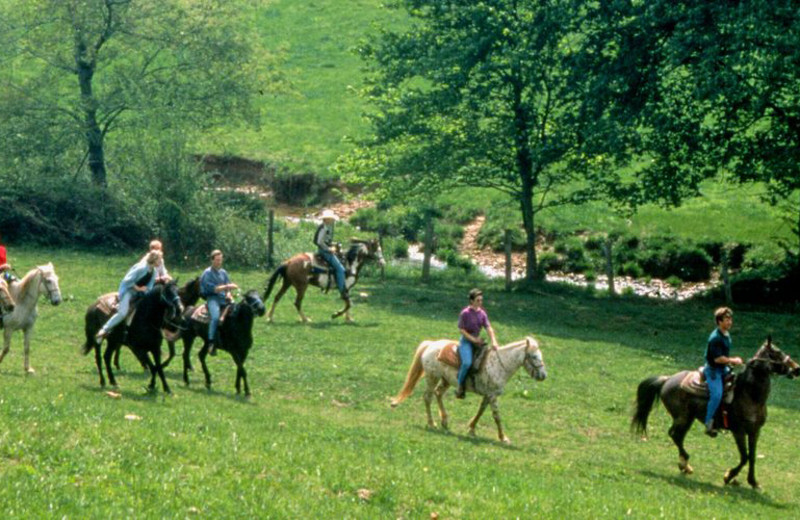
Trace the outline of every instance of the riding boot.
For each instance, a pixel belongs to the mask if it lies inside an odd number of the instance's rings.
[[[705,424],[705,434],[713,438],[717,436],[718,434],[717,430],[714,427],[714,420],[712,419]]]
[[[454,396],[458,399],[464,399],[465,397],[465,388],[464,384],[459,384],[457,390]]]
[[[220,347],[221,343],[220,341],[219,332],[217,332],[215,336],[210,342],[210,347],[208,353],[211,356],[216,356],[217,354],[216,350]]]

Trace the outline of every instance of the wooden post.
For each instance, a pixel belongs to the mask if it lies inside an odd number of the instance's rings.
[[[726,304],[729,306],[733,305],[732,290],[729,275],[729,261],[730,249],[728,245],[724,245],[721,252],[721,277],[723,282]]]
[[[267,266],[271,269],[274,265],[274,210],[270,209],[268,213],[267,245]]]
[[[607,237],[603,244],[603,248],[605,259],[605,268],[608,284],[608,288],[609,294],[614,295],[616,294],[615,290],[614,281],[613,254],[613,240],[611,237]]]
[[[433,217],[433,213],[429,210],[426,214],[426,226],[424,248],[422,281],[426,283],[430,281],[430,265],[434,240],[433,239],[434,228]]]
[[[511,290],[512,278],[512,232],[510,229],[506,229],[504,238],[505,240],[505,288],[508,292]]]

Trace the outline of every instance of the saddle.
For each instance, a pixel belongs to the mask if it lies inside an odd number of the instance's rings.
[[[319,252],[315,253],[309,253],[309,255],[312,259],[311,266],[311,272],[314,277],[318,278],[318,275],[323,274],[327,274],[327,283],[324,287],[320,286],[326,294],[330,290],[335,280],[335,270],[325,259]],[[341,245],[337,243],[335,255],[339,259],[343,266],[346,265],[341,253]]]
[[[119,296],[117,292],[103,294],[98,298],[96,308],[105,315],[109,317],[118,311],[119,303]],[[135,314],[138,304],[141,300],[140,296],[136,295],[131,299],[130,309],[124,321],[127,327],[130,325]]]
[[[203,304],[196,307],[191,316],[192,320],[202,324],[208,325],[210,322],[210,315],[208,312],[207,304]],[[221,325],[224,321],[233,307],[233,305],[226,305],[223,309],[220,315],[220,319],[219,324]]]
[[[454,368],[459,369],[461,365],[461,360],[458,351],[458,342],[451,342],[442,348],[437,356],[437,360]],[[489,349],[482,345],[477,345],[473,344],[473,362],[468,373],[468,377],[473,376],[479,372],[483,365],[486,359],[486,355]]]
[[[708,388],[704,375],[703,366],[698,369],[690,372],[683,378],[679,387],[688,393],[699,397],[708,398]],[[734,392],[733,394],[735,375],[730,374],[725,377],[723,384],[723,403],[729,404],[733,401]]]

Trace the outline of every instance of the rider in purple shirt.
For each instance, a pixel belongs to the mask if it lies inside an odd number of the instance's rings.
[[[494,349],[498,347],[497,339],[489,321],[488,316],[482,306],[483,300],[482,291],[473,288],[469,293],[469,305],[460,312],[458,323],[458,327],[462,335],[461,336],[458,348],[461,364],[458,374],[458,387],[455,398],[463,399],[465,395],[465,389],[464,384],[469,370],[472,364],[473,352],[473,344],[484,344],[479,334],[482,328],[486,329]]]

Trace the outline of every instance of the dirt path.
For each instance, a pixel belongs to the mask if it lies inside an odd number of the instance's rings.
[[[499,274],[504,274],[505,270],[505,254],[492,251],[490,248],[481,248],[478,244],[477,238],[479,232],[485,221],[485,216],[479,215],[476,219],[464,227],[464,236],[459,247],[459,253],[470,258],[479,266],[484,270],[488,269]],[[524,276],[525,264],[526,266],[524,253],[512,252],[512,276],[515,278]]]

